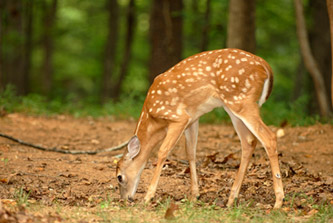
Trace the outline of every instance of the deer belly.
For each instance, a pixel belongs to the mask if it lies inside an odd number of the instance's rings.
[[[211,96],[213,97],[210,97],[206,100],[203,103],[199,104],[193,112],[190,112],[193,120],[195,120],[197,119],[204,114],[205,114],[211,111],[215,108],[217,107],[221,107],[224,105],[220,98],[218,98]]]

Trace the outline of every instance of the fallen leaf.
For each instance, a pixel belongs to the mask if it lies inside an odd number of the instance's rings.
[[[312,216],[317,213],[318,213],[318,210],[314,209],[310,210],[308,213],[307,211],[306,217],[308,218]]]
[[[100,141],[96,139],[92,139],[91,142],[91,143],[96,145],[100,144]]]
[[[277,138],[281,138],[281,137],[285,136],[285,131],[282,129],[278,129],[276,133]]]
[[[169,207],[166,211],[164,218],[168,220],[171,220],[175,218],[174,213],[175,211],[179,209],[179,206],[177,204],[173,203],[171,203]]]
[[[0,181],[2,183],[7,183],[8,181],[9,180],[5,178],[1,178]]]

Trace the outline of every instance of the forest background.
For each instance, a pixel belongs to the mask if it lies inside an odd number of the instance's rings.
[[[319,121],[331,122],[330,116],[332,104],[328,101],[330,111],[324,115],[317,99],[318,90],[324,90],[326,97],[330,98],[331,69],[330,32],[326,1],[322,0],[314,0],[302,1],[307,32],[312,53],[324,81],[324,89],[315,88],[314,81],[305,67],[297,35],[297,31],[294,1],[288,0],[271,1],[259,0],[233,0],[229,1],[217,0],[101,0],[97,1],[85,0],[0,0],[0,113],[23,112],[38,114],[68,113],[74,115],[109,116],[120,118],[138,117],[148,88],[154,77],[188,56],[203,51],[231,47],[244,49],[262,57],[272,66],[275,76],[272,97],[263,105],[262,113],[264,120],[269,124],[282,125],[288,123],[293,125],[312,124]],[[220,108],[202,118],[207,122],[225,121],[227,116]]]

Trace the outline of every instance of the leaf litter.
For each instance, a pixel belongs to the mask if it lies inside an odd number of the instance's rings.
[[[115,175],[116,157],[121,151],[95,155],[70,155],[39,151],[13,143],[5,139],[0,138],[0,221],[27,222],[31,219],[62,221],[58,213],[41,214],[29,212],[27,207],[16,204],[17,189],[21,189],[30,195],[26,204],[36,203],[50,207],[57,205],[72,207],[81,206],[89,208],[100,207],[107,201],[112,201],[114,205],[120,205]],[[286,197],[283,208],[286,211],[297,210],[307,217],[314,215],[318,211],[315,207],[321,204],[328,204],[333,205],[333,125],[324,125],[318,124],[310,127],[283,127],[283,135],[278,140],[278,147],[281,171]],[[10,114],[0,119],[1,131],[13,136],[50,147],[59,146],[65,146],[82,150],[94,148],[101,149],[114,146],[130,138],[136,122],[128,121],[115,121],[104,118],[97,119],[92,122],[90,118],[54,117],[36,117],[19,114]],[[235,175],[240,163],[241,152],[239,140],[231,125],[202,125],[199,130],[197,158],[197,166],[200,190],[200,200],[208,204],[214,204],[220,207],[225,207]],[[270,211],[275,201],[272,183],[270,164],[264,149],[258,144],[249,165],[237,202]],[[184,138],[182,138],[164,165],[160,181],[154,203],[168,199],[178,202],[190,196],[190,173],[184,149]],[[143,172],[136,197],[136,202],[142,200],[149,184],[156,162],[156,156],[153,156]],[[178,208],[170,206],[171,219]],[[278,128],[272,127],[273,131],[277,132]],[[167,212],[165,218],[169,218]]]

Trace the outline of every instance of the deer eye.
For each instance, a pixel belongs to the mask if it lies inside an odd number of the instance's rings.
[[[121,175],[118,175],[117,178],[119,183],[122,183],[123,181],[123,179]]]

